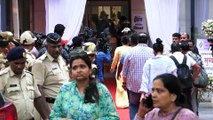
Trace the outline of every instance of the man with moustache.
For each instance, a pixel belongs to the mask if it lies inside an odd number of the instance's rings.
[[[36,62],[33,66],[32,68],[32,72],[34,75],[34,77],[42,96],[41,97],[46,101],[44,106],[46,109],[41,115],[43,119],[49,119],[49,116],[51,108],[53,104],[61,86],[63,83],[68,82],[69,78],[68,69],[65,61],[61,55],[61,51],[62,47],[61,42],[61,38],[58,34],[54,33],[49,33],[47,36],[46,41],[47,43],[45,47],[46,47],[46,51],[45,54],[44,54],[38,58]],[[39,109],[41,108],[36,108]]]

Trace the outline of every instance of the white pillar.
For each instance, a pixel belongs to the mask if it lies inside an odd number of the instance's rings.
[[[180,33],[184,33],[185,32],[190,34],[191,36],[191,1],[189,0],[180,0]]]
[[[12,13],[13,17],[13,21],[14,35],[15,39],[18,39],[19,37],[19,28],[20,30],[19,25],[19,11],[18,4],[18,0],[13,0],[12,3],[12,11],[13,9]]]
[[[213,4],[213,0],[209,0],[209,19],[213,19],[213,13],[212,15],[213,11],[213,6],[212,8]]]

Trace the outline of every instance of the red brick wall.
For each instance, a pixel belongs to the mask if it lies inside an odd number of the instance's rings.
[[[33,17],[34,21],[34,31],[37,32],[41,32],[45,33],[45,29],[46,25],[45,22],[46,24],[45,15],[45,0],[34,0],[34,19]]]

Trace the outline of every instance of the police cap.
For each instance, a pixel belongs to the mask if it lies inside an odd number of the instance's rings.
[[[60,43],[61,45],[61,37],[56,33],[50,33],[47,35],[46,42],[48,43],[55,44],[59,44]]]
[[[26,31],[22,33],[20,37],[20,43],[23,45],[30,45],[34,43],[37,38],[36,37],[31,31]]]
[[[15,48],[11,49],[7,55],[7,57],[6,57],[8,61],[11,61],[23,58],[26,58],[26,52],[24,48],[20,47],[13,47]]]

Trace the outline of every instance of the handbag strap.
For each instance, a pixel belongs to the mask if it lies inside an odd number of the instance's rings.
[[[171,120],[174,120],[178,113],[181,111],[182,107],[180,107],[174,114]]]

